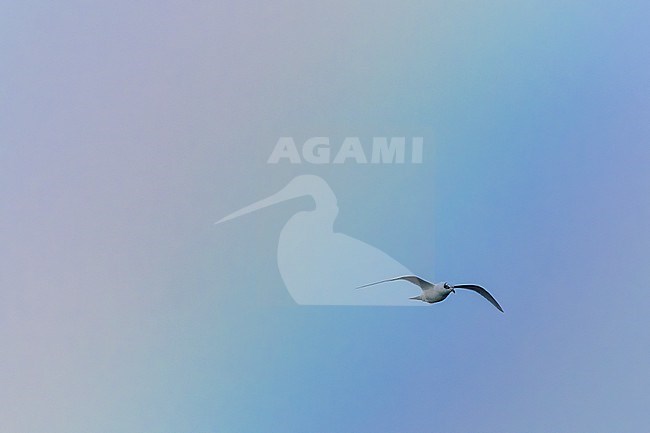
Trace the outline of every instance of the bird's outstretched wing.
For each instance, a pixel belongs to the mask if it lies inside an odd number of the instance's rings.
[[[453,288],[457,288],[466,289],[474,291],[478,293],[486,299],[499,310],[503,312],[502,308],[496,300],[487,290],[480,286],[471,284],[460,284],[458,285],[454,285]]]
[[[358,289],[378,284],[386,282],[401,280],[407,281],[418,286],[424,290],[424,285],[432,285],[427,281],[422,279],[414,275],[407,275],[405,276],[401,276],[383,280],[376,282],[356,287]]]

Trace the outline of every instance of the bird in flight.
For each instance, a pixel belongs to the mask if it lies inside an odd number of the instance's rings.
[[[493,296],[484,288],[480,286],[472,284],[464,284],[450,285],[446,282],[435,283],[431,283],[421,278],[414,275],[406,275],[387,279],[364,285],[357,287],[357,289],[371,286],[382,283],[400,280],[404,280],[418,286],[423,291],[420,295],[409,298],[415,300],[419,300],[430,304],[440,302],[446,299],[451,292],[455,293],[455,289],[464,289],[471,290],[481,295],[486,299],[500,311],[503,312],[502,308]]]

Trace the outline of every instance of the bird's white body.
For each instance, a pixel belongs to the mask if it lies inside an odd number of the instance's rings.
[[[446,299],[453,290],[454,289],[449,288],[445,288],[444,282],[433,284],[427,283],[422,290],[422,294],[412,299],[416,299],[421,300],[428,303],[433,303],[440,302]]]

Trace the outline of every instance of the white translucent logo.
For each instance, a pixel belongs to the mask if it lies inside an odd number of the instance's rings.
[[[311,196],[316,206],[311,210],[301,211],[292,216],[280,232],[277,250],[277,261],[281,277],[290,295],[298,304],[311,305],[403,305],[414,306],[425,305],[411,301],[407,295],[415,289],[399,285],[379,285],[370,290],[355,290],[355,287],[380,279],[413,273],[385,252],[356,238],[333,231],[333,225],[338,213],[337,198],[325,180],[315,175],[302,175],[294,178],[280,191],[222,218],[217,224],[223,223],[275,204],[303,196]]]
[[[329,137],[311,137],[302,144],[300,152],[295,140],[291,137],[280,137],[267,161],[270,165],[285,162],[296,164],[304,163],[317,164],[342,164],[347,163],[368,164],[402,164],[406,163],[419,164],[423,162],[423,137],[412,137],[407,147],[407,137],[374,137],[370,143],[364,143],[357,137],[346,137],[336,149]]]

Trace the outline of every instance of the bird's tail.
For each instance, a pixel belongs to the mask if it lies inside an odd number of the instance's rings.
[[[422,296],[421,295],[417,295],[419,296],[411,297],[408,299],[415,300],[422,300]]]

